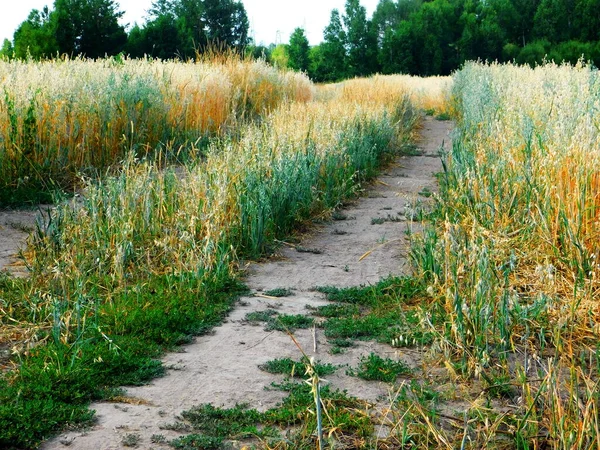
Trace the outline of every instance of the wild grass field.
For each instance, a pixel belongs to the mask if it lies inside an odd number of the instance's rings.
[[[390,435],[384,440],[368,439],[377,418],[361,412],[362,403],[332,396],[329,414],[347,424],[360,448],[600,449],[598,327],[599,218],[600,78],[594,67],[549,64],[535,68],[469,62],[449,80],[382,76],[317,87],[301,75],[276,71],[264,64],[223,59],[195,64],[123,61],[31,63],[4,62],[0,70],[5,96],[0,102],[0,168],[8,205],[18,200],[38,200],[49,184],[79,193],[63,201],[39,223],[23,256],[31,272],[27,279],[0,277],[0,346],[13,349],[0,382],[0,447],[31,448],[60,429],[90,422],[89,401],[120,396],[119,385],[143,383],[165,371],[157,357],[219,323],[244,289],[236,276],[240,260],[267,256],[278,241],[317,217],[326,218],[400,150],[411,150],[423,112],[456,122],[452,149],[442,156],[444,171],[438,175],[440,187],[422,233],[412,235],[413,276],[364,289],[323,291],[335,302],[329,324],[376,324],[387,334],[390,316],[406,320],[401,334],[386,337],[396,348],[410,348],[422,356],[422,369],[410,382],[397,382],[404,368],[371,355],[353,373],[385,378],[395,395],[385,416]],[[188,417],[237,417],[247,426],[307,416],[302,433],[311,437],[316,425],[309,411],[311,396],[290,386],[290,400],[304,401],[264,415],[252,412],[191,410]],[[293,448],[287,441],[264,441],[267,448]],[[337,436],[333,418],[325,432]],[[340,349],[352,341],[339,338]],[[70,81],[51,83],[60,76]]]
[[[432,321],[433,313],[426,313],[424,320],[437,335],[433,347],[453,377],[471,387],[462,430],[452,430],[428,425],[430,431],[440,447],[462,442],[474,448],[600,448],[598,378],[598,292],[599,170],[600,130],[599,126],[600,78],[597,69],[581,64],[576,66],[548,64],[537,68],[469,63],[455,75],[452,93],[457,128],[452,150],[445,158],[445,171],[440,176],[441,193],[438,208],[432,218],[432,228],[416,241],[412,252],[434,302],[441,319],[437,325]]]

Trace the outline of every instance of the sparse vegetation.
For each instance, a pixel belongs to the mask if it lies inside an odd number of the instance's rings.
[[[354,376],[371,381],[381,381],[391,383],[395,382],[398,377],[402,375],[405,376],[411,374],[411,370],[404,362],[391,360],[390,358],[383,358],[377,354],[371,353],[370,355],[361,358],[358,368],[348,370],[349,375]]]
[[[284,288],[276,288],[270,290],[264,291],[264,295],[280,298],[278,297],[287,297],[293,295],[293,291],[292,289]]]
[[[268,361],[268,362],[259,366],[260,369],[266,372],[274,374],[282,374],[291,377],[306,377],[305,367],[308,362],[304,357],[299,361],[295,361],[290,358],[280,358]],[[315,362],[313,365],[316,374],[321,377],[334,373],[337,369],[333,364]]]

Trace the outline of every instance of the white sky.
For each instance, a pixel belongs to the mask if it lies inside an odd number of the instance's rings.
[[[267,44],[275,42],[288,43],[291,32],[297,27],[303,27],[312,46],[320,43],[323,37],[322,33],[329,21],[331,10],[336,8],[343,12],[346,0],[242,0],[248,14],[250,22],[250,34],[254,37],[256,42]],[[0,46],[5,37],[12,41],[13,34],[18,25],[25,20],[32,9],[40,9],[47,5],[52,8],[54,0],[0,0]],[[152,0],[117,0],[121,10],[126,12],[121,21],[131,25],[135,22],[141,25],[145,21],[146,11],[151,6]],[[371,16],[379,0],[361,0],[361,4],[366,7],[368,16]]]

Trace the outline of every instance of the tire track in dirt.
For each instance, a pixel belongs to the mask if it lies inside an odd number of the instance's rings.
[[[279,377],[258,370],[258,365],[275,358],[288,357],[299,360],[299,351],[285,332],[264,332],[263,326],[253,326],[244,319],[247,313],[274,307],[280,314],[307,314],[306,305],[316,306],[327,304],[322,295],[313,290],[314,286],[330,285],[341,287],[373,283],[391,274],[396,275],[408,272],[406,228],[413,227],[417,232],[420,224],[408,221],[411,211],[406,205],[424,197],[418,194],[436,190],[436,181],[433,174],[442,170],[440,159],[436,157],[443,142],[449,143],[450,122],[440,122],[428,117],[422,125],[421,156],[406,156],[399,158],[365,191],[365,196],[341,211],[347,218],[316,227],[300,244],[302,248],[316,250],[320,253],[299,252],[292,246],[282,246],[279,256],[265,263],[251,264],[247,269],[246,284],[257,295],[243,298],[224,324],[216,328],[213,334],[199,337],[179,353],[165,354],[164,365],[170,369],[165,377],[153,380],[148,386],[126,388],[130,403],[94,403],[90,407],[97,411],[97,421],[90,430],[64,433],[41,446],[47,450],[64,449],[68,443],[69,449],[107,450],[125,448],[121,442],[127,434],[139,434],[138,448],[171,448],[164,444],[151,443],[151,435],[161,434],[169,440],[179,436],[178,432],[161,429],[161,425],[174,422],[177,415],[195,405],[207,403],[222,407],[231,407],[243,402],[262,411],[274,406],[284,397],[282,392],[263,389]],[[360,357],[371,352],[391,356],[396,355],[412,366],[418,364],[414,352],[404,351],[374,342],[358,342],[357,346],[340,355],[329,355],[330,346],[322,335],[317,336],[318,346],[314,353],[312,330],[298,330],[294,335],[309,356],[337,365],[356,365]],[[367,382],[339,373],[327,377],[328,382],[352,395],[373,402],[388,394],[386,385],[378,382]],[[293,296],[275,299],[262,297],[261,292],[275,288],[293,289]]]

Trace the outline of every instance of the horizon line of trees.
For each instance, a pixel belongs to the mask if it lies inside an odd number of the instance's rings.
[[[94,59],[123,53],[134,57],[148,56],[165,59],[175,58],[186,59],[194,58],[198,52],[202,53],[206,48],[214,44],[229,48],[244,49],[249,43],[248,30],[249,24],[245,8],[240,0],[154,0],[149,10],[146,23],[141,27],[135,24],[128,33],[119,20],[125,13],[118,10],[118,4],[113,0],[54,0],[53,10],[46,6],[41,10],[33,9],[26,20],[15,31],[12,42],[5,39],[0,55],[22,59],[29,58],[39,59],[56,57],[57,55],[82,56]]]
[[[366,11],[357,0],[347,0],[343,14],[336,10],[332,11],[329,24],[324,31],[324,40],[320,45],[310,47],[302,29],[297,28],[286,45],[271,57],[276,64],[286,60],[289,67],[307,72],[313,80],[327,82],[377,73],[389,74],[402,73],[425,76],[449,74],[458,69],[468,60],[495,61],[534,65],[550,60],[575,64],[581,58],[600,66],[600,0],[380,0],[371,18],[366,18]]]
[[[332,10],[322,43],[311,47],[302,28],[295,28],[288,44],[254,45],[248,34],[249,24],[245,9],[241,0],[154,0],[143,27],[135,24],[128,33],[118,21],[123,15],[114,0],[54,0],[54,9],[32,10],[27,19],[17,28],[12,42],[5,40],[0,55],[19,58],[49,58],[63,54],[96,58],[124,53],[132,57],[179,58],[184,60],[194,58],[213,44],[258,58],[263,58],[277,66],[306,72],[316,82],[328,82],[377,73],[403,73],[426,76],[450,74],[468,60],[509,61],[533,65],[545,59],[575,63],[582,57],[600,66],[600,0],[380,0],[370,19],[359,0],[346,0],[344,11]]]

